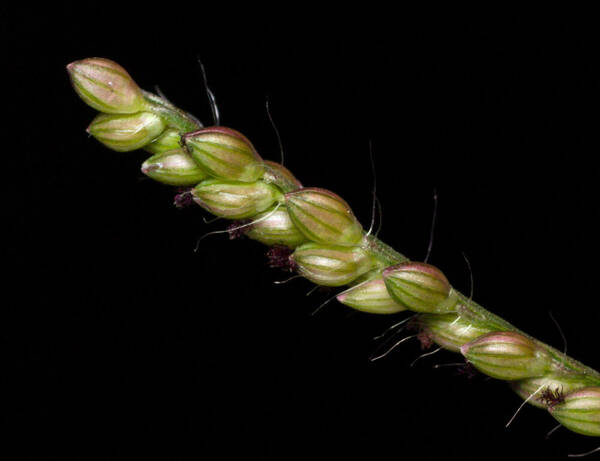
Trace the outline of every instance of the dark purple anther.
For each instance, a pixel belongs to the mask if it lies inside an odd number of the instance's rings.
[[[475,378],[480,375],[479,371],[470,363],[466,362],[458,367],[457,367],[456,371],[456,375],[464,376],[465,378],[470,380]]]
[[[406,329],[410,331],[415,331],[417,332],[416,336],[419,342],[420,342],[421,350],[427,350],[431,348],[435,343],[432,338],[430,333],[425,329],[423,323],[418,316],[409,321],[406,325]]]
[[[179,209],[183,209],[188,207],[195,203],[193,199],[193,196],[191,192],[192,188],[178,188],[179,193],[174,197],[174,205]]]
[[[269,267],[275,268],[279,268],[286,271],[292,272],[296,270],[296,264],[290,257],[293,252],[293,250],[285,246],[276,245],[272,247],[267,251],[267,255]]]
[[[434,342],[428,332],[424,330],[421,330],[417,335],[417,339],[419,340],[421,348],[421,350],[427,350],[431,348],[434,344]]]
[[[557,388],[553,390],[547,386],[541,393],[541,395],[538,400],[550,407],[563,403],[565,401],[564,394],[563,390]]]
[[[229,235],[229,239],[232,240],[240,238],[246,235],[246,233],[250,230],[251,226],[247,224],[251,221],[247,220],[237,220],[230,224],[227,229]]]

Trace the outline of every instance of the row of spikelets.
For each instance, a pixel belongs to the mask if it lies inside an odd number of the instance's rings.
[[[361,311],[379,314],[391,314],[406,310],[417,313],[416,320],[422,340],[461,354],[478,370],[494,378],[507,381],[522,398],[535,406],[546,409],[564,426],[573,431],[590,436],[600,436],[600,374],[520,331],[503,320],[491,314],[452,288],[442,271],[428,264],[410,261],[365,232],[346,202],[336,194],[324,189],[303,187],[290,171],[278,163],[263,160],[246,137],[237,131],[221,126],[205,127],[194,117],[182,111],[163,98],[142,90],[119,64],[103,58],[89,58],[69,64],[67,68],[75,90],[86,103],[100,112],[87,129],[90,134],[111,149],[122,152],[143,149],[153,155],[142,164],[143,173],[161,183],[188,189],[182,194],[216,216],[235,221],[233,229],[241,230],[249,237],[272,247],[272,260],[319,285],[334,287],[349,286],[337,298],[341,303]]]

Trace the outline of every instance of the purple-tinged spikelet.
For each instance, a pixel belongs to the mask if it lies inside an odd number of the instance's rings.
[[[285,206],[279,206],[277,209],[264,211],[253,217],[253,223],[248,227],[247,236],[269,246],[276,245],[284,245],[288,247],[293,248],[307,242],[306,237],[299,232],[291,220]]]
[[[101,114],[96,117],[89,126],[87,130],[91,135],[106,146],[113,150],[121,152],[132,151],[143,147],[152,141],[160,135],[167,126],[160,116],[154,114],[149,112],[140,112],[133,114]]]
[[[392,314],[407,310],[404,306],[396,302],[389,294],[381,275],[371,280],[359,284],[345,291],[336,298],[341,303],[360,311],[378,314]]]
[[[372,256],[359,247],[348,247],[325,245],[314,243],[309,243],[296,248],[291,257],[298,267],[298,271],[301,275],[317,284],[327,286],[342,286],[352,282],[362,275],[376,267],[376,262]]]
[[[252,217],[274,205],[282,196],[278,189],[261,181],[251,183],[214,179],[210,179],[202,182],[192,189],[194,200],[201,206],[214,215],[229,219],[242,219]]]
[[[137,85],[124,68],[115,62],[104,58],[90,58],[73,62],[66,66],[74,89],[84,102],[101,112],[112,114],[130,114],[143,111],[146,106],[142,91]]]
[[[460,350],[467,360],[484,373],[497,379],[506,380],[517,380],[542,376],[551,371],[551,359],[546,351],[538,346],[533,340],[519,333],[511,331],[488,333],[462,346]]]
[[[424,313],[445,313],[454,312],[457,301],[457,297],[445,276],[440,270],[429,264],[417,262],[406,262],[384,269],[383,276],[389,293],[396,301],[412,311]]]
[[[193,186],[209,177],[184,150],[180,148],[154,155],[148,159],[142,164],[141,171],[149,177],[159,182],[170,185],[177,186]]]
[[[250,141],[243,135],[235,130],[224,127],[217,126],[200,129],[182,136],[182,143],[189,153],[200,166],[204,170],[211,176],[227,180],[246,182],[255,182],[263,175],[264,171],[263,161]]]
[[[354,246],[363,239],[363,230],[348,204],[336,194],[328,190],[317,188],[305,188],[285,194],[285,202],[293,222],[304,235],[313,242],[345,246]]]

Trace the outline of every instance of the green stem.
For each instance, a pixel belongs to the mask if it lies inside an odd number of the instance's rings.
[[[410,261],[407,257],[393,249],[393,248],[372,235],[365,235],[362,246],[364,248],[371,252],[382,265],[388,266]]]

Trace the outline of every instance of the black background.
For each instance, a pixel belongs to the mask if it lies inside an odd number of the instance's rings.
[[[145,90],[157,85],[174,102],[210,124],[210,115],[196,58],[201,57],[225,124],[248,135],[264,158],[279,160],[279,148],[264,107],[267,96],[285,148],[285,163],[305,185],[330,188],[344,197],[367,228],[370,222],[372,178],[368,152],[372,140],[383,217],[380,238],[413,259],[424,260],[430,238],[434,190],[439,200],[430,262],[441,268],[458,289],[469,293],[471,263],[474,299],[538,338],[562,349],[562,339],[548,312],[554,315],[568,339],[569,354],[598,369],[598,349],[598,165],[598,97],[600,36],[587,12],[526,15],[516,13],[347,11],[330,14],[289,5],[289,11],[242,11],[231,5],[219,10],[163,5],[152,10],[126,11],[116,4],[71,8],[12,7],[2,13],[5,124],[3,146],[5,293],[2,318],[6,450],[19,450],[7,459],[423,459],[481,459],[493,457],[556,459],[597,447],[598,441],[561,430],[544,440],[556,422],[542,411],[527,406],[507,430],[504,426],[522,402],[503,383],[457,376],[452,368],[432,368],[458,359],[445,351],[411,364],[421,353],[417,342],[408,342],[381,361],[369,362],[379,344],[372,338],[403,317],[377,317],[355,312],[333,302],[312,317],[311,312],[336,292],[316,291],[303,279],[275,285],[289,275],[266,267],[265,248],[254,242],[211,235],[193,252],[197,238],[225,223],[204,224],[202,209],[175,210],[172,190],[144,178],[139,169],[144,152],[114,153],[84,133],[95,112],[80,101],[69,86],[65,64],[89,56],[106,56],[122,64]]]

